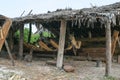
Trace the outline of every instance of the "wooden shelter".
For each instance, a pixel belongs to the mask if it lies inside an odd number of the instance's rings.
[[[6,48],[8,52],[10,59],[11,57],[12,64],[14,67],[14,61],[11,53],[6,39],[7,36],[10,28],[12,24],[12,20],[9,18],[5,16],[1,15],[0,16],[0,53],[4,43],[5,43]]]
[[[59,68],[62,68],[63,63],[63,59],[65,43],[65,38],[67,34],[72,34],[74,33],[79,38],[88,37],[90,38],[98,35],[101,36],[105,36],[105,34],[106,34],[106,75],[109,76],[111,71],[111,29],[119,29],[119,27],[115,25],[120,25],[120,19],[119,12],[120,4],[119,2],[111,5],[110,5],[98,7],[91,8],[87,8],[78,10],[66,9],[57,9],[57,10],[53,12],[49,12],[45,14],[31,15],[29,15],[22,17],[13,18],[13,29],[15,26],[15,29],[20,28],[21,36],[20,34],[19,53],[22,59],[23,51],[23,33],[24,25],[25,23],[29,23],[31,28],[31,24],[35,24],[38,28],[39,27],[41,23],[43,26],[54,33],[58,35],[59,40],[59,44],[57,60],[57,65],[55,65]],[[98,30],[98,34],[94,31]],[[104,31],[102,31],[103,29]],[[103,32],[107,32],[105,33]]]

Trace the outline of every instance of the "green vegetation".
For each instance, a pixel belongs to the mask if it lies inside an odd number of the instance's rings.
[[[55,38],[55,35],[47,31],[42,32],[42,35],[40,36],[38,33],[36,34],[31,33],[31,38],[30,42],[31,44],[35,43],[39,40],[41,36],[45,37],[47,37],[45,38],[50,37],[48,38],[53,37]],[[24,42],[28,42],[29,28],[25,28],[24,31]],[[15,37],[19,40],[20,35],[20,31],[19,30],[15,33]]]
[[[32,32],[31,37],[30,43],[32,44],[36,42],[37,42],[40,37],[40,35],[38,34],[33,34]],[[29,29],[27,28],[25,28],[24,31],[24,42],[28,42]],[[18,40],[20,36],[20,31],[18,30],[15,34],[15,36]]]
[[[103,80],[119,80],[114,77],[110,76],[108,76],[110,77],[104,77]]]
[[[51,37],[55,38],[55,35],[50,32],[46,31],[44,31],[43,33],[42,31],[42,36],[47,38],[48,36],[50,38]]]

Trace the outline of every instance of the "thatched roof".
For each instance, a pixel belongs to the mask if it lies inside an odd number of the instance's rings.
[[[86,8],[78,10],[66,9],[57,9],[57,10],[53,12],[49,12],[45,14],[29,15],[22,17],[13,18],[13,21],[18,22],[29,22],[33,21],[31,22],[35,21],[33,22],[38,21],[46,21],[55,20],[59,20],[63,19],[70,20],[86,16],[90,16],[88,17],[99,15],[101,16],[102,14],[102,16],[107,15],[102,13],[108,13],[112,12],[113,13],[118,13],[116,11],[120,9],[120,2],[117,2],[117,3],[109,5],[98,7],[90,8]],[[93,14],[94,13],[96,14]]]
[[[115,11],[120,10],[120,2],[118,2],[116,3],[107,5],[98,7],[91,8],[87,8],[81,9],[87,12],[97,12],[101,13],[112,12],[117,12]]]

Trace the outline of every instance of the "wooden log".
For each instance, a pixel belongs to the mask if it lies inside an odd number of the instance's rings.
[[[111,56],[111,34],[110,21],[108,19],[106,26],[106,63],[105,76],[110,76],[111,72],[111,63],[112,65]]]
[[[65,42],[66,28],[66,21],[65,20],[61,20],[60,34],[59,43],[58,53],[57,58],[57,65],[55,65],[59,68],[62,68],[63,62],[63,58],[64,50]]]
[[[4,43],[8,33],[11,25],[12,23],[11,19],[6,18],[8,17],[3,17],[6,19],[5,22],[2,27],[2,34],[1,32],[2,39],[0,39],[0,52]]]
[[[53,47],[57,49],[58,49],[59,45],[54,41],[51,39],[50,38],[50,42]]]
[[[75,35],[70,35],[70,39],[72,44],[76,49],[80,49],[81,45],[81,41],[76,41],[75,37],[73,36]]]
[[[23,48],[24,36],[24,25],[23,23],[20,27],[20,35],[19,48],[19,57],[21,61],[23,58]]]
[[[83,48],[82,51],[85,52],[105,52],[107,50],[104,48],[100,47],[98,48]]]
[[[97,42],[95,41],[100,42],[104,42],[106,40],[105,37],[98,37],[96,38],[90,38],[92,39],[88,38],[81,38],[80,40],[83,42]]]
[[[118,40],[119,31],[115,30],[114,30],[112,38],[112,42],[111,47],[112,47],[111,52],[113,57],[115,51],[116,45],[116,44]]]
[[[8,37],[9,41],[8,42],[10,50],[12,51],[14,46],[14,42],[13,35],[14,37],[13,30],[11,28],[9,31]]]
[[[120,49],[120,37],[118,37],[118,43]]]
[[[13,66],[14,66],[14,60],[10,51],[7,41],[5,39],[5,45],[6,47],[10,58]]]
[[[118,55],[118,60],[117,60],[120,65],[120,55]]]
[[[47,46],[44,42],[40,41],[39,42],[40,47],[47,51],[54,51],[52,49]]]
[[[3,39],[3,33],[1,25],[0,28],[0,39]]]

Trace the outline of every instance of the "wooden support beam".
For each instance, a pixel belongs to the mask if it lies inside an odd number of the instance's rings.
[[[5,40],[9,31],[10,27],[12,23],[12,20],[7,18],[8,17],[4,17],[5,19],[5,21],[3,25],[2,24],[1,32],[0,36],[1,34],[0,43],[0,52],[2,48]]]
[[[111,66],[112,62],[111,57],[111,32],[110,21],[108,19],[106,26],[106,63],[105,76],[110,76],[111,72]]]
[[[10,50],[11,51],[12,51],[14,46],[14,42],[13,35],[14,37],[13,31],[11,28],[9,31],[8,38],[8,42]]]
[[[2,27],[0,25],[0,39],[3,39],[4,38],[3,35]]]
[[[66,28],[66,21],[65,20],[61,20],[60,34],[59,43],[58,53],[57,56],[57,65],[56,66],[61,69],[63,65],[63,61],[64,49],[65,42]]]
[[[24,35],[24,25],[23,23],[20,27],[20,35],[19,48],[19,55],[21,61],[23,58],[23,47]]]
[[[111,46],[111,50],[112,56],[114,56],[116,47],[117,40],[118,42],[119,31],[115,30],[114,30],[112,38],[112,39],[111,43],[112,41]]]
[[[118,43],[120,49],[120,37],[118,37]]]
[[[5,39],[5,45],[8,52],[10,58],[13,66],[14,66],[14,60],[10,51],[7,41]]]
[[[28,39],[28,43],[30,43],[31,37],[32,28],[32,24],[30,22],[29,25],[29,32]]]

